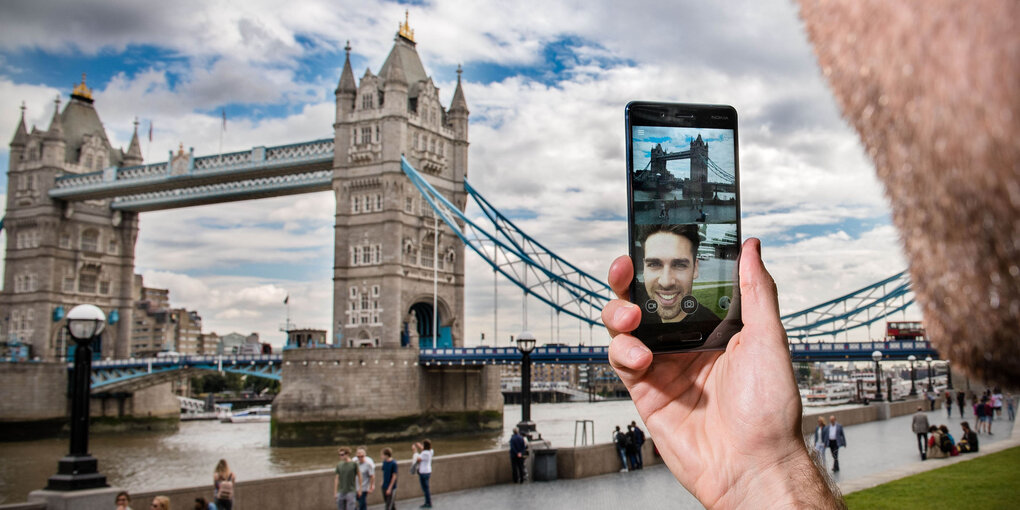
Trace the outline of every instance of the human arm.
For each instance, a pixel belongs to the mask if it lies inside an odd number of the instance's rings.
[[[355,486],[356,492],[356,497],[360,497],[362,492],[361,490],[363,477],[362,476],[360,468],[356,468],[356,482]]]
[[[743,330],[732,338],[725,351],[653,355],[643,343],[629,334],[641,321],[640,307],[629,302],[628,288],[633,276],[633,266],[628,256],[617,258],[610,267],[609,284],[620,299],[613,300],[603,309],[602,317],[613,338],[609,351],[610,363],[626,386],[663,459],[676,478],[707,507],[759,506],[766,500],[774,507],[842,508],[842,504],[812,462],[800,434],[802,408],[793,373],[785,331],[779,319],[778,300],[774,282],[761,262],[759,241],[753,238],[744,243],[739,266]]]
[[[391,476],[391,480],[389,485],[386,489],[386,493],[387,495],[391,494],[397,483],[398,473],[397,469],[395,467]]]
[[[340,476],[338,472],[337,472],[334,477],[334,491],[335,499],[339,499],[339,482]]]
[[[375,482],[374,465],[370,475],[369,476],[369,483],[370,483],[368,491],[370,493],[374,492],[375,486]]]

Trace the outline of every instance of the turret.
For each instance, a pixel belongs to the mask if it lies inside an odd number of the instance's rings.
[[[52,165],[61,165],[64,163],[66,143],[64,136],[62,122],[60,116],[60,97],[55,98],[55,110],[49,128],[43,138],[43,162]]]
[[[138,137],[138,127],[139,123],[137,119],[134,120],[134,131],[128,150],[123,159],[122,166],[126,167],[140,165],[143,163],[143,158]]]
[[[457,82],[453,98],[447,113],[450,124],[455,134],[452,152],[452,167],[454,171],[454,182],[461,182],[467,178],[468,160],[468,121],[469,113],[461,81],[462,69],[458,64],[457,75]]]
[[[338,86],[335,92],[337,103],[337,114],[336,121],[339,122],[345,120],[345,116],[353,112],[355,98],[357,91],[357,87],[350,61],[350,54],[351,48],[349,40],[345,47],[345,60]]]
[[[23,101],[21,108],[21,116],[14,137],[10,143],[10,148],[9,169],[15,169],[17,164],[22,158],[28,138],[28,133],[25,124],[25,106]]]

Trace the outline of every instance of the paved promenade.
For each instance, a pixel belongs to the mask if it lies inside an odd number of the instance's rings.
[[[532,483],[521,485],[507,484],[466,491],[435,495],[432,502],[435,508],[452,509],[518,510],[522,508],[660,508],[697,509],[703,507],[673,477],[662,464],[641,471],[611,474],[582,479]],[[963,455],[954,458],[920,461],[915,436],[911,430],[911,414],[887,420],[870,422],[846,427],[845,431],[848,447],[840,450],[840,472],[831,473],[832,457],[826,456],[829,471],[845,494],[914,474],[969,459],[976,455]],[[1015,435],[1012,421],[1000,419],[993,422],[993,435],[980,434],[981,453],[988,453],[1020,445],[1020,428]],[[930,423],[937,425],[946,424],[956,439],[961,435],[959,416],[955,408],[953,417],[947,419],[944,409],[928,413]],[[423,499],[399,501],[399,508],[416,508],[423,503]],[[416,477],[405,476],[401,484],[418,482]],[[974,426],[974,417],[968,412],[967,420]],[[435,473],[432,477],[440,477],[443,473]],[[381,505],[371,508],[383,509]]]

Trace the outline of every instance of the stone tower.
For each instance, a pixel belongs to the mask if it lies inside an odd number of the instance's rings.
[[[137,138],[137,126],[128,152],[112,148],[93,104],[92,91],[86,86],[84,74],[82,82],[74,88],[69,101],[61,112],[59,97],[48,130],[25,129],[24,111],[11,143],[8,177],[7,211],[3,223],[7,238],[4,284],[0,297],[0,326],[4,340],[14,339],[31,346],[31,356],[47,360],[61,359],[72,342],[66,335],[63,316],[73,306],[87,302],[99,306],[108,317],[108,325],[102,337],[101,356],[127,357],[130,343],[134,250],[138,229],[137,214],[112,211],[107,200],[70,203],[52,199],[47,194],[61,176],[103,172],[113,166],[141,164],[142,157]]]
[[[349,46],[336,93],[335,151],[333,186],[336,197],[334,286],[334,338],[346,347],[373,346],[386,347],[432,345],[433,299],[433,277],[437,280],[438,337],[435,343],[440,346],[463,346],[463,328],[464,244],[440,221],[437,237],[431,208],[401,170],[401,154],[445,197],[462,209],[465,205],[464,180],[467,172],[468,112],[458,70],[458,83],[449,109],[440,104],[437,87],[426,73],[416,49],[413,31],[406,22],[401,23],[391,51],[376,76],[368,68],[357,84],[351,67]]]

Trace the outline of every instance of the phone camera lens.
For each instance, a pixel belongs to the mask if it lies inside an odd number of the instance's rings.
[[[665,114],[660,112],[660,118],[664,118],[665,116]]]

